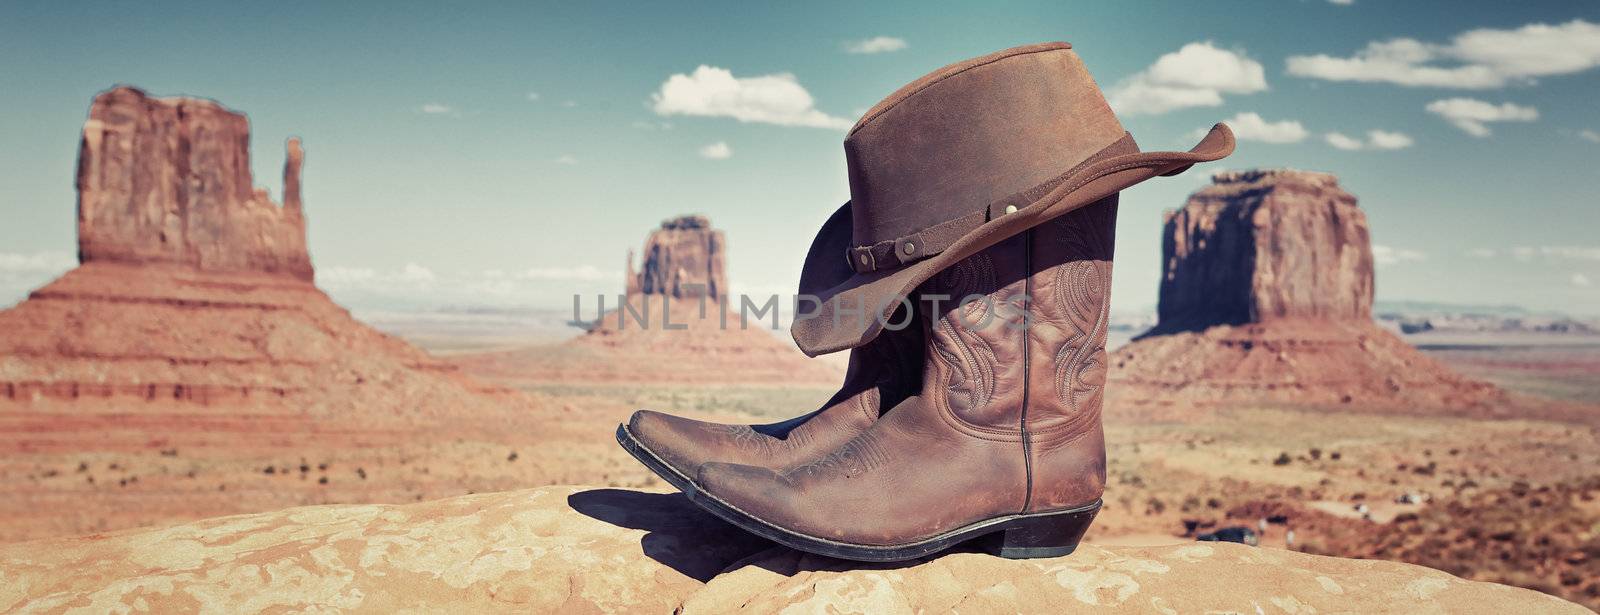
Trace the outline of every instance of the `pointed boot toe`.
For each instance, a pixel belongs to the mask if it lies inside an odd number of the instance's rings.
[[[876,423],[883,409],[891,408],[919,386],[923,365],[923,332],[920,326],[886,333],[867,345],[852,352],[845,378],[839,390],[820,409],[783,421],[759,425],[718,423],[695,420],[649,410],[639,410],[615,431],[618,444],[652,471],[682,491],[692,492],[697,470],[702,463],[717,461],[779,470],[807,462],[847,442]]]
[[[638,410],[627,421],[617,429],[617,438],[622,447],[658,475],[680,490],[690,490],[692,478],[699,465],[705,461],[704,452],[706,448],[703,443],[716,431],[739,427],[710,423],[649,410]]]

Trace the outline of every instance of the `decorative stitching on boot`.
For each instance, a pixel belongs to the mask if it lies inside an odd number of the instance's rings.
[[[1104,261],[1075,261],[1063,265],[1058,269],[1055,282],[1057,299],[1063,305],[1072,333],[1056,354],[1056,394],[1070,412],[1077,414],[1100,397],[1104,386],[1105,374],[1104,346],[1107,333],[1109,310],[1109,264]]]
[[[773,439],[753,430],[750,426],[741,424],[716,425],[716,431],[720,432],[730,440],[735,447],[748,450],[752,449],[764,452],[771,449]]]
[[[786,474],[796,474],[804,472],[822,473],[842,471],[851,478],[872,471],[888,463],[892,459],[886,449],[879,444],[876,435],[869,431],[862,433],[838,449],[818,459],[793,468]]]
[[[1097,408],[1102,399],[1107,367],[1104,348],[1108,334],[1115,204],[1103,203],[1073,211],[1054,223],[1062,231],[1054,236],[1068,248],[1068,260],[1055,271],[1055,298],[1063,306],[1066,319],[1073,332],[1055,355],[1056,375],[1055,382],[1057,397],[1073,415],[1083,414],[1085,410]]]

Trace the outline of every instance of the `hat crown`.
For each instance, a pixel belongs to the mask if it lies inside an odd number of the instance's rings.
[[[1067,43],[1047,43],[1013,48],[941,68],[905,86],[869,110],[845,138],[852,208],[853,242],[859,246],[894,240],[982,210],[1005,198],[1046,183],[1123,138],[1126,133],[1077,54]]]

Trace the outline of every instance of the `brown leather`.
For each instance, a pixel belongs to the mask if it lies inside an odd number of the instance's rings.
[[[857,125],[844,142],[853,202],[856,206],[855,243],[862,246],[908,234],[983,209],[993,201],[1046,182],[1126,135],[1078,55],[1063,43],[1021,47],[965,63],[969,66],[920,88]]]
[[[784,470],[709,461],[701,466],[696,481],[703,492],[764,522],[789,531],[847,543],[885,546],[911,543],[987,519],[1022,513],[1060,510],[1093,503],[1104,491],[1105,455],[1100,409],[1106,369],[1105,350],[1116,201],[1115,194],[1000,242],[937,274],[918,289],[918,318],[926,332],[927,356],[920,392],[896,406],[865,431],[813,461]],[[961,300],[972,295],[994,303]]]
[[[685,477],[692,478],[701,464],[708,461],[722,461],[783,469],[807,461],[834,449],[871,427],[878,419],[882,409],[891,408],[917,391],[920,385],[923,346],[922,329],[913,322],[900,331],[887,331],[869,344],[853,350],[841,389],[816,411],[784,421],[762,425],[728,424],[701,421],[648,410],[635,411],[627,425],[630,433],[651,452]],[[896,325],[905,318],[895,318]]]
[[[1046,43],[1009,49],[944,67],[907,85],[869,110],[844,141],[851,195],[849,219],[823,226],[824,244],[841,246],[838,265],[814,269],[800,283],[807,307],[792,321],[791,332],[800,349],[811,357],[862,345],[881,332],[880,322],[923,283],[962,260],[1005,239],[1153,177],[1178,173],[1194,164],[1219,159],[1233,152],[1234,140],[1230,129],[1219,123],[1190,151],[1141,152],[1121,125],[1076,51],[1064,43]]]

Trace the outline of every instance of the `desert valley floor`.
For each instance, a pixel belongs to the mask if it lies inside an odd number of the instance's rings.
[[[1475,579],[1505,582],[1600,606],[1600,479],[1592,469],[1600,466],[1600,344],[1454,339],[1435,344],[1424,336],[1413,343],[1463,373],[1495,382],[1512,392],[1508,417],[1490,419],[1404,412],[1350,408],[1130,403],[1112,394],[1106,410],[1110,464],[1107,506],[1088,540],[1108,544],[1157,544],[1192,540],[1191,534],[1229,525],[1264,526],[1263,544],[1291,547],[1309,552],[1410,561]],[[509,348],[487,342],[481,330],[389,324],[391,330],[422,345],[461,370],[506,389],[498,394],[529,398],[506,411],[473,414],[428,426],[432,437],[418,440],[409,417],[375,422],[367,413],[317,420],[281,408],[248,415],[214,413],[189,403],[182,412],[129,407],[125,401],[14,404],[5,412],[0,473],[0,539],[9,541],[100,531],[301,504],[414,501],[547,484],[597,484],[656,491],[664,486],[612,442],[613,427],[636,408],[656,408],[727,420],[768,421],[808,411],[832,392],[829,375],[841,370],[835,357],[802,381],[719,380],[711,378],[632,380],[605,373],[586,379],[564,370],[555,378],[541,378],[540,365],[579,365],[604,358],[601,351],[546,338]]]

